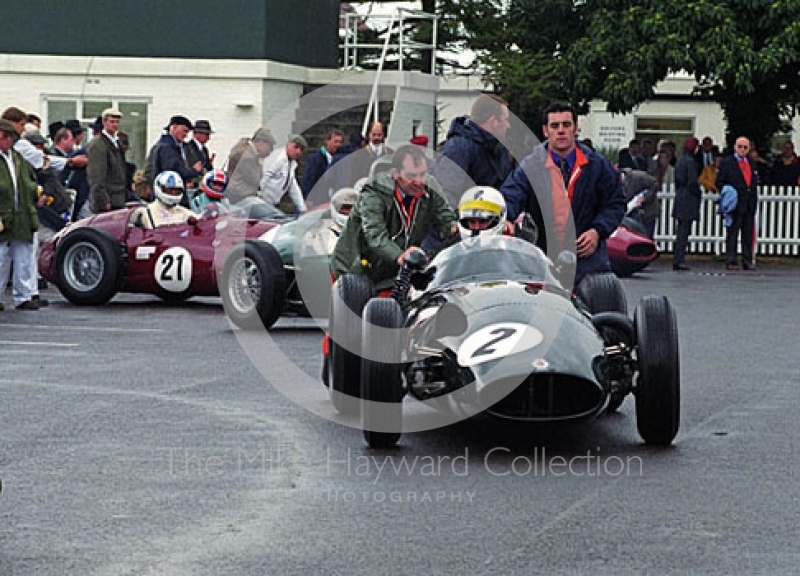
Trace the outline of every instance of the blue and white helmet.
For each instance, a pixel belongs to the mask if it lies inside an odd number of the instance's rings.
[[[155,179],[153,189],[156,198],[167,206],[174,206],[180,204],[184,191],[184,183],[180,175],[173,171],[163,171]]]

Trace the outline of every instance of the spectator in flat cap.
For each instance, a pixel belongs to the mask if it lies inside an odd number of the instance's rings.
[[[211,154],[206,146],[213,131],[210,124],[207,120],[197,120],[194,124],[193,137],[184,146],[187,164],[192,165],[199,160],[202,164],[202,171],[191,187],[196,188],[198,187],[203,175],[207,172],[212,171],[215,158],[215,154]]]
[[[103,111],[101,116],[103,128],[101,132],[90,141],[87,151],[88,159],[87,174],[90,190],[90,207],[92,212],[96,214],[124,207],[126,202],[126,188],[127,168],[123,154],[119,144],[118,135],[119,127],[122,114],[116,109],[110,108]]]
[[[271,154],[276,142],[269,129],[260,127],[249,141],[241,141],[233,147],[228,157],[229,183],[227,191],[227,196],[232,205],[257,195],[262,177],[262,160]]]
[[[300,135],[292,135],[285,146],[275,151],[265,159],[261,179],[259,196],[267,203],[278,207],[286,213],[291,214],[298,212],[302,213],[308,210],[296,178],[297,162],[307,147],[307,141]]]
[[[26,128],[24,133],[22,137],[26,139],[30,142],[40,150],[43,150],[46,143],[46,139],[42,136],[38,128],[37,128],[32,124],[26,124]]]
[[[67,163],[66,159],[55,156],[48,156],[42,151],[43,146],[37,146],[22,136],[27,126],[29,132],[37,130],[35,125],[27,123],[27,114],[17,107],[9,107],[2,112],[2,119],[9,121],[14,127],[16,132],[13,147],[33,168],[35,172],[43,169],[48,164],[54,170],[63,170]],[[38,306],[45,306],[49,304],[47,300],[39,298],[38,279],[38,270],[36,258],[27,263],[31,266],[31,272],[25,277],[30,279],[29,293]],[[38,246],[38,232],[33,238],[34,254]]]
[[[151,150],[149,155],[148,165],[145,170],[150,184],[155,176],[165,171],[172,171],[178,173],[186,183],[196,181],[203,170],[203,163],[199,160],[194,161],[192,165],[188,164],[183,147],[186,139],[193,126],[190,120],[184,116],[176,115],[170,119],[169,124],[165,127],[166,133],[162,135]],[[185,189],[184,196],[181,202],[182,207],[190,208],[190,200]]]
[[[0,312],[4,309],[2,302],[13,264],[13,296],[16,307],[21,310],[39,310],[39,304],[34,299],[33,287],[37,282],[34,265],[35,255],[34,235],[39,225],[37,215],[34,206],[37,187],[34,174],[19,152],[13,149],[14,142],[18,135],[17,127],[9,120],[3,118],[0,122],[0,210],[2,227],[0,227]]]

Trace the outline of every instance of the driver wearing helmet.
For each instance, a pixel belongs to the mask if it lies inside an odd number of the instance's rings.
[[[342,188],[335,193],[331,198],[330,209],[331,220],[330,229],[330,235],[328,241],[328,247],[329,253],[332,253],[345,225],[349,218],[350,214],[358,199],[359,192],[354,188]]]
[[[226,173],[222,170],[215,169],[209,172],[202,178],[200,185],[200,191],[190,201],[192,210],[198,213],[202,213],[209,209],[217,210],[218,212],[225,213],[230,212],[230,206],[225,196],[226,191],[228,184],[228,178]]]
[[[354,188],[342,188],[333,195],[331,199],[330,211],[332,220],[331,230],[337,238],[343,229],[358,198],[358,191]]]
[[[505,200],[498,190],[487,186],[477,186],[467,190],[463,195],[458,206],[458,224],[460,235],[463,240],[471,238],[501,235],[505,226],[507,213]]]
[[[150,214],[143,219],[144,227],[156,227],[186,223],[189,217],[195,215],[192,211],[180,205],[184,192],[184,181],[178,173],[171,171],[163,171],[154,180],[154,190],[155,200],[143,208]]]

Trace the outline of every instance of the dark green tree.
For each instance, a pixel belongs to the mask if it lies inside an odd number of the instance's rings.
[[[731,0],[724,2],[713,0],[656,0],[618,1],[600,0],[587,3],[586,34],[567,49],[568,89],[581,105],[596,97],[605,100],[611,112],[627,112],[654,95],[654,86],[671,72],[684,71],[695,76],[697,93],[719,103],[728,122],[726,138],[729,144],[737,135],[747,135],[762,146],[778,131],[786,128],[784,119],[795,115],[800,101],[800,3],[796,0]]]
[[[541,110],[554,100],[573,100],[564,79],[568,71],[564,56],[567,49],[581,37],[584,8],[570,0],[438,0],[438,12],[445,39],[450,40],[441,50],[469,48],[477,53],[476,68],[480,70],[494,90],[508,101],[511,109],[526,125],[541,137]]]
[[[539,130],[541,109],[553,100],[566,100],[585,113],[595,97],[606,101],[611,112],[627,113],[654,96],[655,86],[671,73],[683,71],[696,78],[695,94],[719,103],[727,121],[727,141],[745,133],[762,146],[778,131],[787,129],[786,121],[800,110],[800,0],[555,0],[423,0],[426,10],[434,8],[440,17],[438,35],[441,64],[456,65],[450,55],[469,48],[478,54],[474,69],[481,71],[497,93],[507,98],[513,111],[531,128]]]

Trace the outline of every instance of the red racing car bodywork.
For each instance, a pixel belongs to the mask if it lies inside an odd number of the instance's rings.
[[[654,242],[642,231],[637,223],[626,217],[620,225],[607,240],[607,249],[612,268],[616,275],[622,277],[627,277],[642,270],[658,257],[658,251]]]
[[[243,327],[254,327],[257,319],[267,327],[277,320],[285,298],[285,280],[280,258],[274,248],[260,239],[276,223],[213,213],[190,219],[188,223],[148,228],[137,217],[137,207],[128,207],[82,220],[64,229],[43,245],[38,258],[40,275],[55,284],[69,301],[78,305],[103,305],[118,292],[154,294],[166,300],[182,300],[195,296],[222,296],[226,311],[235,323]]]

